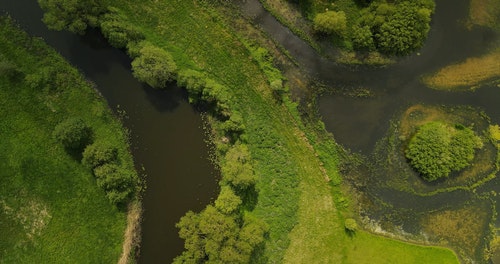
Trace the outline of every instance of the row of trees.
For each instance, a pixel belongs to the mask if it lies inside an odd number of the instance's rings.
[[[422,0],[412,1],[400,0],[395,2],[378,1],[366,2],[367,6],[361,9],[359,13],[350,17],[346,17],[346,13],[342,11],[327,11],[316,15],[313,21],[315,30],[327,34],[333,34],[351,43],[354,50],[366,50],[370,51],[375,50],[388,54],[405,55],[421,47],[426,39],[430,26],[431,16],[434,9],[434,2],[431,0]],[[349,29],[348,25],[349,23],[353,24]]]
[[[118,205],[122,205],[126,204],[135,192],[138,182],[138,178],[135,171],[128,169],[121,165],[118,156],[118,151],[116,147],[112,146],[105,142],[94,142],[94,134],[91,127],[86,124],[81,118],[68,118],[60,123],[54,128],[53,135],[56,140],[70,153],[76,156],[82,156],[82,163],[92,170],[94,177],[95,175],[97,185],[104,190],[107,197],[111,202]]]

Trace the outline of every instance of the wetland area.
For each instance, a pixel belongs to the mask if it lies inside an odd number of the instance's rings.
[[[296,97],[310,105],[321,119],[326,129],[348,155],[339,165],[351,203],[347,205],[358,214],[355,219],[364,228],[378,234],[424,245],[437,245],[452,248],[463,262],[487,262],[500,263],[500,241],[497,237],[500,226],[496,205],[500,200],[499,168],[500,122],[500,62],[497,55],[500,44],[500,32],[484,25],[470,25],[470,0],[437,0],[428,39],[419,51],[397,59],[394,63],[383,66],[348,65],[336,63],[330,58],[326,58],[280,23],[256,0],[245,0],[240,6],[241,12],[288,54],[293,60],[309,90],[296,92]],[[144,209],[139,263],[157,263],[171,260],[182,252],[182,240],[178,237],[175,223],[189,210],[200,211],[217,195],[219,173],[209,158],[211,152],[201,112],[189,104],[186,91],[174,85],[165,91],[156,90],[134,79],[130,69],[130,60],[124,51],[111,47],[100,33],[91,30],[82,36],[48,30],[41,21],[42,11],[34,0],[20,0],[0,2],[0,12],[9,14],[29,34],[41,37],[81,71],[93,82],[113,110],[121,116],[125,127],[130,131],[132,151],[137,169],[145,175],[147,187],[142,198]],[[413,170],[405,156],[405,151],[410,139],[420,125],[432,121],[444,121],[470,128],[483,141],[469,166],[442,179],[428,183]],[[476,68],[488,61],[492,73],[476,83],[457,82],[458,88],[432,89],[429,78],[440,70],[472,61]],[[322,54],[330,54],[326,49]]]

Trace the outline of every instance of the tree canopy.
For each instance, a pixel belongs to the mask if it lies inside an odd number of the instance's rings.
[[[449,125],[442,122],[430,122],[421,126],[411,139],[405,153],[412,167],[421,174],[424,179],[428,181],[434,181],[441,178],[446,177],[453,171],[458,171],[468,166],[474,157],[475,148],[482,148],[482,141],[471,129],[458,124],[454,126]]]

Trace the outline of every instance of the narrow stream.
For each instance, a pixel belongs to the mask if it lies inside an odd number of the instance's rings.
[[[175,224],[188,210],[200,211],[214,197],[218,187],[216,182],[217,174],[208,158],[209,151],[206,143],[201,116],[187,101],[185,91],[173,85],[164,91],[155,90],[135,80],[130,72],[130,60],[124,52],[109,46],[103,37],[98,32],[90,32],[84,36],[79,36],[66,32],[49,31],[41,21],[42,11],[35,0],[0,1],[0,13],[7,13],[17,21],[30,35],[42,37],[46,42],[82,71],[88,79],[94,82],[113,110],[125,111],[124,125],[131,131],[132,151],[136,165],[139,170],[145,169],[147,187],[143,199],[144,212],[142,226],[142,239],[139,263],[168,263],[183,251],[183,242],[178,236]]]

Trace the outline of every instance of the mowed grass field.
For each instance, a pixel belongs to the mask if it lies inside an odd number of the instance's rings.
[[[106,141],[117,147],[120,162],[133,169],[133,161],[128,151],[127,138],[122,126],[112,114],[103,100],[73,67],[63,60],[61,56],[47,46],[39,39],[32,39],[14,25],[6,17],[0,17],[0,203],[0,263],[117,263],[122,251],[122,242],[126,225],[126,212],[120,210],[105,197],[105,193],[97,185],[90,169],[83,166],[78,158],[68,154],[52,135],[53,128],[67,117],[77,117],[83,119],[94,130],[94,140]]]
[[[398,263],[426,263],[413,260],[434,258],[449,263],[457,262],[454,253],[447,249],[428,248],[409,244],[361,232],[357,239],[351,239],[344,230],[343,213],[338,210],[333,195],[341,196],[339,187],[333,187],[325,178],[340,178],[334,166],[339,157],[333,152],[329,157],[333,165],[326,175],[316,151],[302,130],[303,126],[293,105],[288,103],[282,104],[276,101],[266,77],[245,45],[246,40],[229,26],[231,22],[207,1],[183,1],[149,0],[139,1],[109,0],[110,5],[121,10],[128,21],[144,34],[147,41],[170,52],[180,69],[194,69],[205,73],[228,89],[231,95],[230,108],[241,113],[246,129],[246,139],[258,179],[257,187],[258,197],[254,210],[247,212],[264,220],[269,226],[269,234],[264,246],[255,254],[254,263],[342,263],[352,259],[364,263],[387,263],[394,258],[387,253],[406,257],[398,259]],[[384,250],[368,250],[370,246]]]

